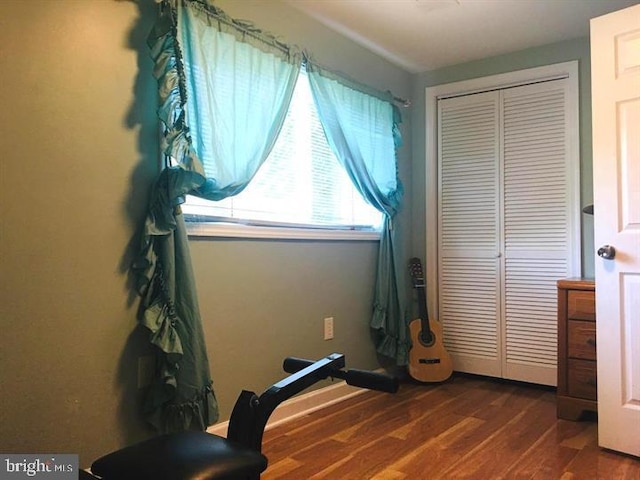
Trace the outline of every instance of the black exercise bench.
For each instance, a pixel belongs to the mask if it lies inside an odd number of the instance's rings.
[[[200,431],[190,431],[158,436],[106,455],[93,462],[91,469],[93,475],[81,471],[80,479],[129,480],[258,480],[267,466],[267,458],[261,453],[263,433],[270,415],[283,402],[319,381],[330,377],[344,379],[348,385],[394,393],[398,390],[398,379],[382,374],[360,370],[344,370],[345,364],[344,354],[334,353],[315,362],[308,360],[289,357],[284,361],[283,369],[291,375],[274,384],[259,396],[249,391],[242,391],[237,400],[229,421],[227,438]]]

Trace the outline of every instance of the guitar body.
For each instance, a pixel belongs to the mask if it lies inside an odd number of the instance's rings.
[[[414,287],[417,293],[420,318],[413,320],[409,325],[410,335],[412,342],[412,346],[409,352],[409,364],[408,369],[411,377],[421,382],[442,382],[449,378],[453,371],[451,357],[445,349],[443,344],[442,325],[436,321],[429,321],[426,303],[425,284],[420,260],[414,257],[409,260],[409,270],[411,274]]]
[[[421,337],[422,331],[422,323],[421,319],[416,319],[409,323],[410,334],[412,341],[412,346],[409,352],[409,364],[408,368],[410,376],[416,380],[422,382],[441,382],[447,380],[451,375],[453,371],[452,362],[449,354],[445,349],[442,340],[442,327],[440,323],[436,321],[431,321],[429,325],[431,332],[431,341],[424,343]]]

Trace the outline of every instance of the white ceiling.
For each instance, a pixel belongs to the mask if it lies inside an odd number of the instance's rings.
[[[410,72],[415,73],[560,41],[589,35],[589,19],[638,3],[638,0],[283,0],[301,11]]]

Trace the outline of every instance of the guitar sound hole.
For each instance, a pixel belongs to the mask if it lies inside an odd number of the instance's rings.
[[[421,344],[426,347],[430,347],[434,345],[435,341],[435,335],[432,334],[434,333],[426,332],[421,332],[419,339]]]

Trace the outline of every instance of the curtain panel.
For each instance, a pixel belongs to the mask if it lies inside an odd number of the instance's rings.
[[[186,100],[186,121],[189,131],[189,140],[195,156],[201,164],[206,180],[193,194],[211,200],[218,200],[240,193],[250,181],[269,154],[284,123],[300,68],[303,53],[294,47],[289,47],[279,42],[271,35],[261,32],[250,24],[232,19],[209,3],[191,0],[177,2],[177,35],[181,58],[181,76],[184,80]]]
[[[148,41],[155,64],[154,75],[158,82],[160,105],[158,115],[163,125],[161,150],[167,164],[153,188],[142,238],[141,254],[132,267],[138,278],[138,290],[142,298],[140,323],[150,331],[150,342],[157,348],[155,377],[145,399],[144,416],[161,433],[195,429],[203,430],[218,419],[218,407],[213,390],[184,220],[179,207],[186,193],[217,200],[239,193],[249,182],[270,151],[286,115],[301,61],[301,53],[280,44],[274,37],[260,32],[249,24],[233,20],[208,3],[195,0],[165,0]],[[233,72],[231,78],[218,72]]]
[[[142,412],[145,418],[158,432],[167,433],[194,429],[203,430],[218,420],[218,406],[213,390],[190,256],[185,224],[175,204],[175,193],[186,192],[192,182],[187,172],[174,169],[164,169],[152,189],[151,200],[142,238],[141,253],[132,266],[132,271],[138,275],[138,291],[142,298],[139,323],[150,331],[149,341],[156,347],[155,373],[145,398]]]
[[[409,340],[407,330],[406,298],[399,254],[393,220],[400,207],[403,191],[401,182],[398,178],[396,152],[401,142],[398,125],[401,119],[398,109],[394,104],[391,94],[369,91],[314,64],[307,60],[307,70],[313,97],[327,139],[334,153],[358,190],[370,204],[384,214],[384,222],[380,242],[374,297],[373,313],[370,326],[376,333],[376,348],[379,353],[394,360],[399,365],[406,365],[408,361]]]

